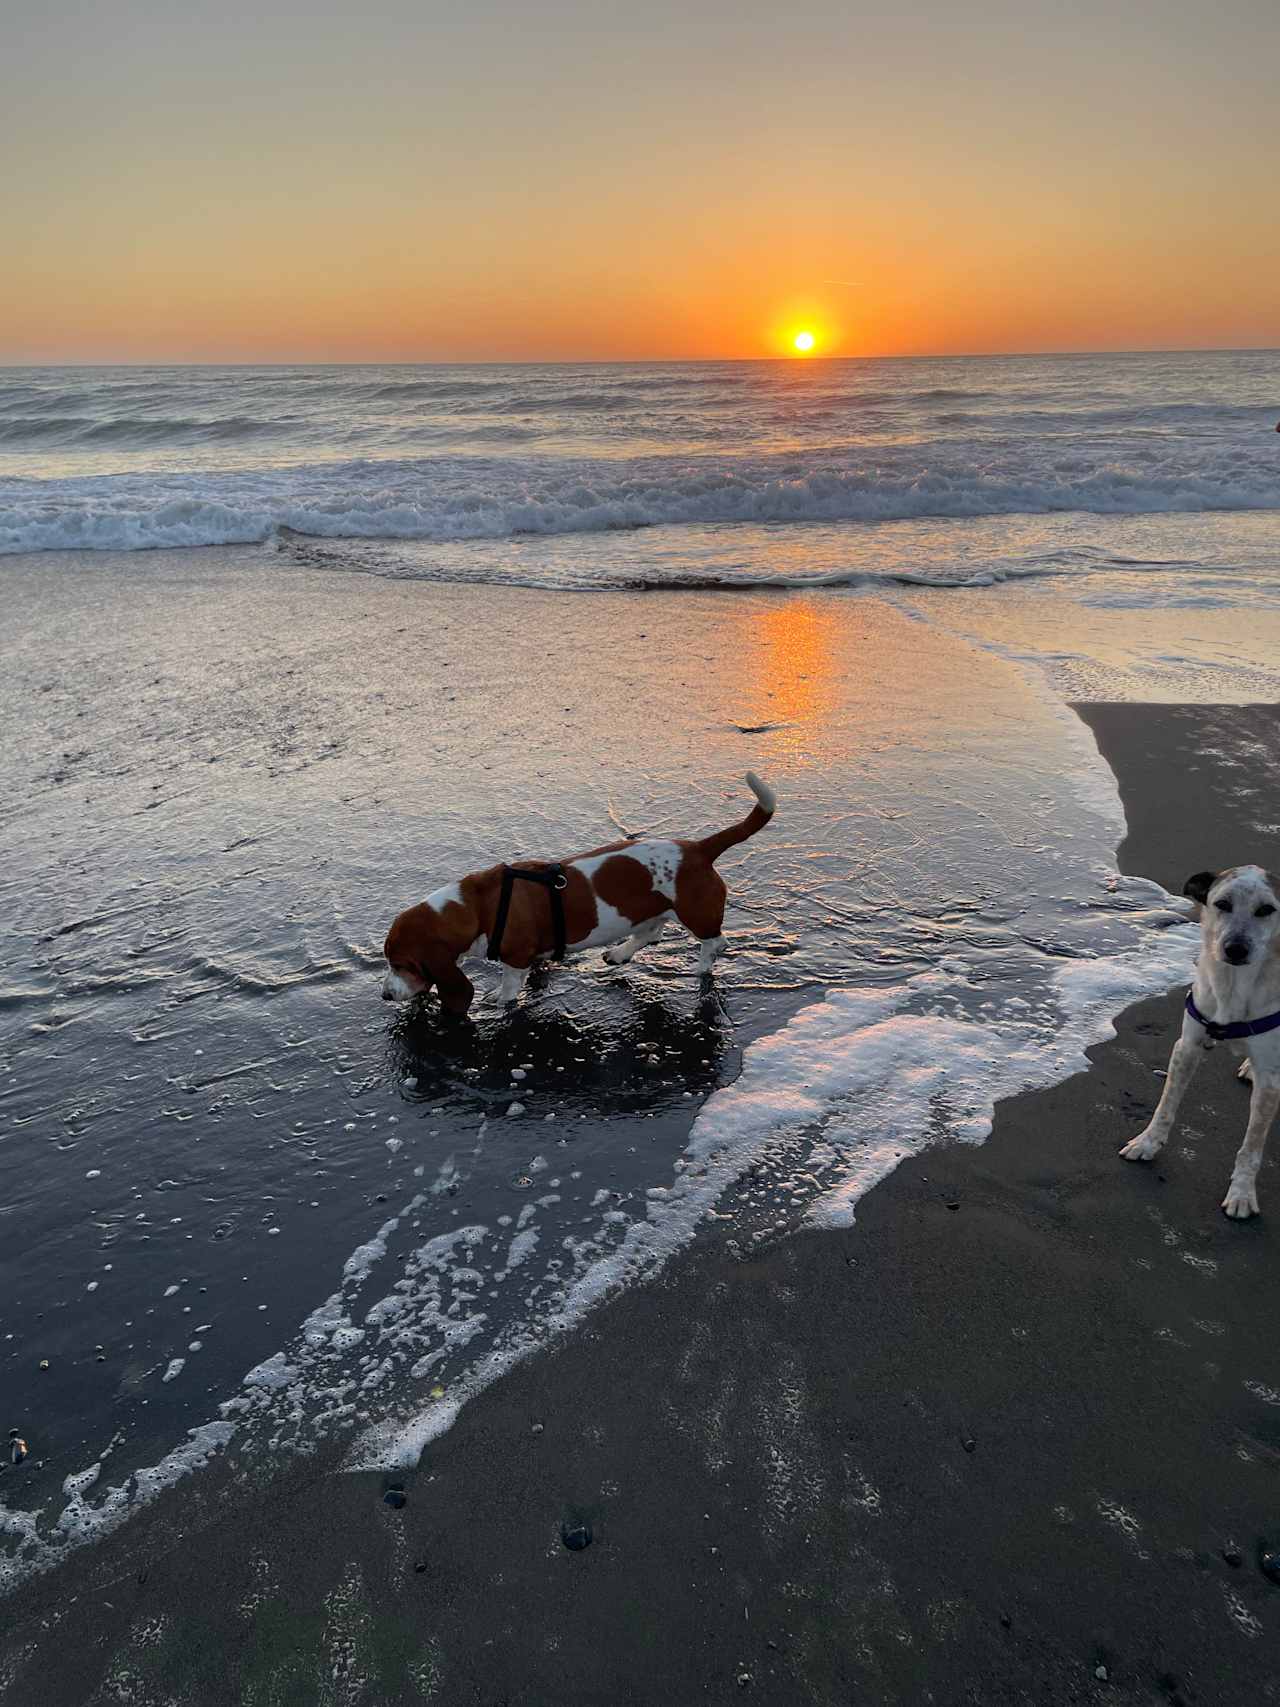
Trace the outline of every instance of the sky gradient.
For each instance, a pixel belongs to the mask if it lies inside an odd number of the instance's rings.
[[[0,362],[715,358],[775,355],[801,324],[815,328],[819,353],[851,355],[1280,345],[1280,198],[1274,101],[1280,18],[1277,0],[1080,0],[1072,6],[1013,0],[798,0],[784,9],[749,0],[510,1],[368,0],[366,4],[51,0],[39,11],[0,0],[8,12],[0,68],[1,215],[9,259],[0,273]]]

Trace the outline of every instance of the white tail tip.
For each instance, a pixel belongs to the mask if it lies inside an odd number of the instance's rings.
[[[760,806],[767,814],[771,815],[776,811],[777,799],[774,789],[757,776],[754,772],[747,772],[746,781]]]

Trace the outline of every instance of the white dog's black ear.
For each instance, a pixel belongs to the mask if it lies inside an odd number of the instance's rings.
[[[1186,880],[1183,889],[1183,895],[1202,905],[1207,903],[1209,892],[1217,878],[1217,874],[1211,871],[1203,871],[1193,875]]]

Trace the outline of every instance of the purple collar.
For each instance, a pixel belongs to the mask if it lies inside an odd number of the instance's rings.
[[[1263,1034],[1280,1027],[1280,1011],[1253,1021],[1243,1021],[1220,1024],[1206,1018],[1196,1006],[1192,993],[1188,991],[1185,1007],[1187,1014],[1205,1029],[1210,1038],[1216,1042],[1243,1038]]]

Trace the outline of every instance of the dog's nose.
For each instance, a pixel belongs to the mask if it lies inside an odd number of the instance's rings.
[[[1249,946],[1246,941],[1239,939],[1231,939],[1224,943],[1223,950],[1224,958],[1232,964],[1239,965],[1246,963],[1249,957]]]
[[[383,988],[380,995],[385,1002],[395,1002],[395,997],[388,989]]]

